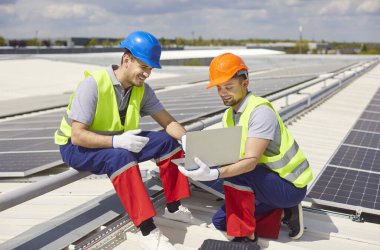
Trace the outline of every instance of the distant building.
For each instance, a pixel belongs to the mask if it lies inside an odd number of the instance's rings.
[[[317,54],[336,54],[335,46],[328,44],[317,44],[316,51]]]
[[[285,51],[286,48],[294,48],[296,45],[296,43],[292,42],[278,42],[274,43],[260,43],[246,44],[246,48],[249,49],[255,49],[259,48],[264,49],[268,49],[281,51]]]
[[[70,39],[72,43],[72,46],[87,46],[92,39],[96,39],[97,40],[97,44],[102,44],[107,41],[111,43],[116,43],[122,39],[118,38],[102,38],[92,37],[94,38],[88,37],[71,37]]]

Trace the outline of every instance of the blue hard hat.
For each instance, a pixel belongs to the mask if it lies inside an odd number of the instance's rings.
[[[132,33],[124,40],[120,43],[120,47],[127,49],[131,52],[132,55],[146,64],[154,68],[161,68],[160,62],[161,50],[161,46],[159,41],[151,34],[147,32],[141,31],[137,31]]]

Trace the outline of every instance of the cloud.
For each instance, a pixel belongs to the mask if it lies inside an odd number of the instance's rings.
[[[361,40],[380,41],[380,33],[373,30],[378,30],[380,21],[380,0],[271,0],[263,1],[241,0],[235,2],[228,0],[127,0],[115,0],[111,1],[97,0],[63,0],[59,1],[43,0],[36,1],[24,0],[2,0],[0,6],[0,35],[8,38],[28,38],[33,37],[37,30],[40,37],[49,38],[76,36],[123,37],[135,30],[146,30],[160,37],[174,38],[179,37],[189,38],[201,36],[206,39],[211,38],[253,38],[298,39],[298,28],[301,24],[304,29],[303,35],[305,39],[321,39],[337,41],[341,40],[350,41]]]
[[[80,4],[50,4],[44,8],[41,12],[42,16],[48,19],[64,19],[68,20],[73,18],[77,19],[94,20],[103,21],[107,14],[103,9],[97,6],[88,5]]]
[[[10,15],[15,13],[16,11],[14,6],[8,5],[0,5],[0,14],[3,15]]]
[[[322,15],[334,15],[341,14],[339,15],[346,14],[350,9],[351,5],[351,1],[349,0],[340,0],[338,1],[332,1],[325,6],[324,6],[320,9],[318,13]]]
[[[379,13],[380,15],[380,1],[376,0],[367,0],[363,2],[359,5],[358,9],[358,12],[367,13]]]

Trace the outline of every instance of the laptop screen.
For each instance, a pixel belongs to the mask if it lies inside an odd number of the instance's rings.
[[[237,162],[240,158],[240,147],[241,143],[242,127],[238,126],[233,127],[213,129],[189,132],[186,135],[186,153],[184,161],[184,165],[186,169],[191,170],[199,168],[194,161],[194,157],[197,157],[210,166],[218,166]],[[178,163],[180,160],[172,162]]]

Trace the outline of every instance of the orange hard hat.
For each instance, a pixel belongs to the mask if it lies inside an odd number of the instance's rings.
[[[240,57],[235,55],[231,53],[225,53],[216,57],[211,61],[209,70],[209,74],[210,82],[207,87],[208,88],[223,84],[232,78],[238,71],[243,70],[248,71],[248,68],[244,62]]]

